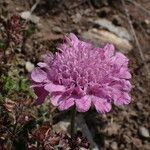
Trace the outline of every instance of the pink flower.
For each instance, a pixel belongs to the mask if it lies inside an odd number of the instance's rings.
[[[95,107],[98,113],[103,113],[111,111],[111,105],[114,104],[120,106],[130,103],[131,98],[128,93],[129,93],[131,89],[131,85],[129,81],[131,77],[128,68],[128,60],[123,54],[119,52],[115,52],[114,46],[111,44],[106,44],[103,48],[94,47],[90,44],[79,40],[75,35],[71,33],[68,37],[65,38],[65,42],[57,47],[58,51],[55,55],[49,54],[43,56],[43,62],[38,63],[36,68],[32,71],[31,75],[31,79],[33,83],[32,86],[34,89],[37,96],[38,96],[37,103],[43,103],[47,95],[51,96],[50,100],[52,104],[62,111],[70,108],[75,105],[77,112],[84,112],[88,111],[91,107]]]

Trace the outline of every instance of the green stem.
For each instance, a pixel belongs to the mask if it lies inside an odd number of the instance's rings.
[[[74,135],[75,129],[74,130],[75,126],[75,122],[76,110],[74,106],[71,111],[71,139]]]

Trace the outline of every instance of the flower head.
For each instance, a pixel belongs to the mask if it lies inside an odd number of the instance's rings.
[[[51,103],[55,106],[60,110],[66,110],[75,105],[77,112],[85,112],[94,106],[97,111],[101,113],[109,112],[111,109],[111,105],[114,104],[118,106],[121,106],[130,102],[130,97],[128,93],[131,89],[131,85],[129,81],[131,77],[128,68],[128,60],[123,54],[119,52],[115,52],[114,46],[111,44],[107,44],[103,47],[94,47],[90,44],[79,40],[73,33],[66,37],[64,43],[58,46],[58,51],[55,55],[47,54],[43,56],[43,62],[39,62],[37,67],[32,71],[31,75],[31,79],[33,82],[32,87],[34,88],[35,92],[38,97],[37,102],[39,104],[44,102],[46,96],[50,94],[51,98],[50,99]]]

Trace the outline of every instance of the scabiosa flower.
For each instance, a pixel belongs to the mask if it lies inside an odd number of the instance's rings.
[[[75,105],[77,112],[84,112],[88,111],[91,107],[95,107],[96,111],[100,113],[110,112],[112,104],[119,106],[130,103],[130,98],[129,93],[131,89],[131,85],[129,81],[131,77],[128,68],[128,60],[123,54],[119,52],[115,52],[114,46],[111,44],[107,44],[103,47],[94,47],[90,44],[79,40],[73,33],[66,37],[64,43],[59,45],[57,48],[58,52],[54,55],[50,54],[43,55],[43,62],[39,62],[36,67],[31,73],[32,86],[38,98],[36,102],[39,104],[43,103],[46,97],[46,96],[50,94],[50,100],[53,105],[57,107],[60,111],[66,110]]]

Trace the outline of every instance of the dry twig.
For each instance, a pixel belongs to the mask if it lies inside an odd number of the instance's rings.
[[[32,7],[30,11],[32,15],[33,12],[36,8],[40,1],[41,0],[36,0],[36,2]]]

